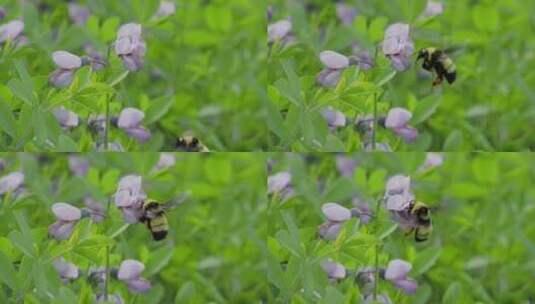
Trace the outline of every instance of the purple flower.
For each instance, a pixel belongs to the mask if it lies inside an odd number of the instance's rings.
[[[292,23],[288,20],[282,20],[268,25],[267,31],[268,39],[268,44],[272,44],[276,42],[276,41],[280,41],[282,46],[285,46],[293,42],[295,39],[291,32],[292,30]]]
[[[330,202],[322,205],[321,209],[327,220],[327,221],[320,225],[318,231],[320,237],[326,240],[334,240],[337,238],[341,228],[344,222],[350,219],[353,216],[352,211],[336,203]]]
[[[342,2],[338,2],[337,4],[336,2],[336,12],[337,16],[342,23],[347,26],[351,26],[356,18],[358,14],[358,12],[356,8],[352,6],[346,4]]]
[[[79,277],[79,270],[77,266],[72,263],[67,262],[63,257],[61,257],[54,260],[53,263],[54,268],[56,269],[64,283],[66,283]]]
[[[116,206],[122,211],[124,220],[128,223],[132,224],[137,223],[143,214],[142,206],[143,200],[147,197],[142,188],[142,180],[141,176],[132,175],[128,175],[120,179],[118,188],[114,196]]]
[[[64,106],[60,106],[60,107],[53,109],[52,111],[54,115],[60,124],[64,129],[70,129],[78,126],[79,122],[79,120],[78,115],[74,112],[67,110]]]
[[[294,192],[293,188],[291,184],[291,172],[284,171],[268,176],[267,194],[273,194],[278,193],[284,200],[288,199]]]
[[[428,18],[443,14],[444,10],[443,2],[437,1],[428,0],[427,5],[424,11],[420,16],[419,18]]]
[[[350,157],[347,157],[343,155],[337,155],[336,158],[336,166],[339,172],[342,176],[348,177],[352,177],[356,168],[357,164],[356,160]]]
[[[64,240],[69,238],[75,225],[77,221],[81,219],[82,213],[80,209],[71,205],[66,203],[60,202],[52,205],[52,210],[56,218],[56,222],[49,226],[49,234],[53,237],[58,240]]]
[[[324,87],[331,87],[336,86],[344,69],[348,67],[350,63],[349,58],[343,55],[336,52],[329,50],[327,50],[320,53],[319,57],[325,68],[318,74],[316,80],[318,84]]]
[[[385,127],[390,129],[397,135],[401,137],[408,143],[412,142],[416,140],[418,136],[418,130],[415,128],[408,125],[409,120],[412,118],[412,113],[404,108],[392,108],[388,113],[385,122]]]
[[[6,12],[4,8],[5,7],[0,7],[0,21],[6,16]]]
[[[86,64],[91,64],[91,67],[93,71],[98,71],[103,69],[106,67],[107,63],[104,57],[101,53],[94,49],[92,45],[88,44],[84,46],[84,51],[85,51],[87,55],[82,58],[83,63]]]
[[[326,272],[330,280],[337,280],[344,279],[346,276],[346,270],[344,266],[329,259],[325,260],[323,260],[320,264],[321,268]]]
[[[82,66],[82,62],[81,58],[66,51],[57,51],[52,54],[53,60],[57,67],[57,69],[50,75],[49,80],[53,85],[59,88],[63,88],[71,84],[72,80],[73,80],[75,71]]]
[[[404,260],[397,259],[390,261],[384,274],[385,279],[391,282],[398,288],[402,289],[405,293],[410,294],[414,294],[418,288],[418,284],[414,279],[407,277],[407,275],[411,269],[412,265]]]
[[[414,44],[410,37],[410,29],[408,24],[400,23],[396,23],[391,25],[386,29],[382,48],[384,54],[391,62],[393,68],[398,71],[403,71],[409,68],[410,64],[410,57],[414,50]]]
[[[88,159],[77,155],[72,154],[68,156],[68,160],[69,168],[75,175],[80,176],[85,176],[87,173],[89,169],[90,164]]]
[[[392,211],[400,211],[406,209],[409,205],[412,200],[414,200],[414,196],[411,191],[410,187],[411,183],[410,177],[401,175],[396,175],[389,178],[387,182],[385,194],[386,206],[387,210]]]
[[[89,18],[91,14],[90,10],[87,7],[71,2],[68,5],[68,12],[69,16],[74,23],[81,26],[85,24]]]
[[[155,171],[165,170],[166,169],[174,166],[176,162],[176,159],[175,154],[171,153],[160,153],[160,157],[158,162],[153,169]]]
[[[126,108],[121,111],[117,123],[118,127],[124,130],[127,135],[138,140],[143,143],[147,141],[151,138],[151,134],[149,130],[145,128],[141,125],[143,119],[145,115],[143,111],[135,108]]]
[[[146,44],[142,37],[142,28],[140,24],[133,23],[129,23],[120,27],[115,44],[115,52],[121,59],[126,69],[132,71],[136,71],[142,68],[143,64],[143,58],[146,52]]]
[[[442,153],[434,152],[430,152],[426,154],[426,158],[423,164],[419,167],[418,171],[426,171],[436,167],[442,166],[444,160],[444,156]]]
[[[2,195],[8,193],[19,193],[22,189],[24,182],[25,175],[21,172],[15,171],[17,172],[12,172],[0,178],[0,195]]]
[[[373,216],[373,212],[369,206],[369,204],[365,202],[360,201],[360,199],[356,197],[354,198],[353,199],[353,204],[355,207],[351,209],[352,216],[354,217],[358,217],[360,221],[361,224],[368,224]]]
[[[85,206],[88,208],[91,218],[91,220],[95,223],[101,222],[105,217],[105,209],[103,205],[97,202],[97,201],[90,197],[85,197],[84,202]]]
[[[339,127],[344,127],[346,124],[346,119],[345,115],[341,112],[336,110],[329,106],[321,111],[322,116],[325,118],[331,131],[337,130],[335,129]]]
[[[161,1],[159,8],[155,16],[157,18],[162,18],[174,15],[176,11],[176,7],[174,3],[170,1]]]
[[[145,267],[144,264],[136,260],[124,260],[121,264],[117,275],[118,279],[124,282],[128,285],[129,290],[133,293],[143,293],[148,291],[152,287],[149,281],[139,276]]]
[[[13,41],[20,36],[24,29],[24,22],[19,20],[13,20],[9,22],[0,26],[0,44],[1,44],[9,40]]]

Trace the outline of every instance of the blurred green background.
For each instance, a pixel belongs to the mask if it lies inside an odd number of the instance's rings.
[[[0,49],[0,100],[4,106],[0,108],[0,130],[4,132],[0,138],[0,148],[5,151],[93,151],[93,142],[85,126],[78,127],[71,133],[63,132],[50,112],[50,107],[63,105],[85,119],[92,113],[104,114],[107,94],[115,94],[111,102],[111,114],[116,115],[125,107],[141,108],[146,114],[144,123],[153,133],[152,141],[142,145],[128,138],[121,132],[113,130],[109,140],[121,142],[127,151],[172,151],[176,138],[188,131],[202,140],[213,151],[246,151],[266,149],[267,127],[262,123],[264,112],[260,110],[259,91],[263,89],[264,62],[265,56],[263,19],[265,11],[255,2],[246,0],[216,1],[193,0],[185,1],[170,1],[176,4],[176,14],[164,20],[153,18],[161,1],[127,0],[114,1],[98,0],[76,1],[90,9],[92,15],[84,26],[74,25],[68,16],[67,1],[58,0],[26,1],[7,0],[1,3],[7,14],[0,24],[16,19],[24,19],[25,27],[23,34],[28,37],[29,45],[16,50]],[[47,78],[55,68],[50,54],[58,50],[66,50],[82,56],[84,45],[90,44],[105,57],[109,45],[115,40],[118,26],[130,22],[142,23],[147,49],[144,68],[130,75],[114,89],[107,86],[124,71],[121,61],[111,52],[111,69],[99,72],[84,89],[75,87],[60,91],[50,88]],[[15,67],[15,60],[24,63],[32,81],[37,99],[31,106],[23,102],[19,93],[8,82],[24,77]],[[87,69],[80,69],[77,78],[87,77]],[[30,84],[25,82],[23,90],[32,92]]]
[[[379,265],[384,268],[390,259],[403,259],[411,263],[413,268],[409,275],[419,283],[418,292],[412,296],[404,295],[382,279],[379,285],[379,293],[388,293],[394,303],[531,303],[535,295],[532,285],[535,271],[535,225],[532,219],[535,215],[535,156],[530,154],[503,153],[487,154],[446,153],[443,166],[425,170],[419,169],[425,158],[423,153],[359,153],[344,155],[357,161],[357,168],[350,177],[343,177],[337,172],[334,154],[280,154],[272,158],[272,173],[291,171],[294,197],[283,200],[276,196],[271,198],[268,217],[269,279],[271,286],[270,303],[360,303],[360,292],[352,276],[336,284],[327,282],[327,274],[320,269],[319,262],[328,256],[352,271],[364,266],[373,266],[375,259],[375,244],[380,243]],[[356,196],[375,210],[376,199],[384,195],[386,178],[395,174],[404,174],[412,177],[412,188],[417,200],[427,203],[431,207],[434,230],[429,240],[423,243],[414,243],[413,238],[396,229],[387,212],[381,207],[377,222],[359,227],[356,219],[348,220],[336,241],[326,242],[317,238],[318,226],[325,220],[319,206],[327,202],[336,202],[348,208],[353,207],[351,201]],[[378,240],[383,233],[387,237]]]
[[[261,155],[241,153],[209,155],[191,154],[176,154],[176,166],[160,171],[153,171],[160,155],[155,153],[99,153],[80,155],[90,160],[90,169],[85,177],[74,176],[68,169],[67,154],[2,154],[5,166],[2,176],[18,169],[26,174],[25,187],[30,196],[19,200],[5,195],[0,206],[0,303],[93,303],[92,298],[99,290],[93,289],[84,276],[64,286],[50,261],[60,255],[85,271],[90,267],[105,265],[105,245],[111,245],[110,265],[117,268],[123,259],[137,259],[147,265],[142,275],[152,283],[152,288],[148,294],[135,297],[128,293],[124,283],[110,280],[110,293],[120,293],[127,303],[259,303],[266,293],[265,264],[265,225],[266,205],[265,186],[265,158]],[[109,237],[125,225],[121,214],[112,201],[110,208],[110,222],[92,224],[87,218],[76,224],[75,233],[79,237],[58,243],[47,236],[47,228],[55,219],[50,207],[54,202],[66,202],[81,208],[86,195],[93,197],[103,205],[116,190],[118,179],[127,174],[137,174],[143,177],[143,187],[148,196],[163,202],[176,198],[185,192],[191,193],[185,202],[169,212],[169,235],[162,242],[155,242],[144,224],[130,225],[114,239]]]
[[[335,1],[307,0],[273,0],[273,22],[288,18],[292,21],[297,43],[291,46],[274,48],[269,59],[268,92],[272,106],[269,111],[270,143],[274,150],[311,151],[361,151],[363,139],[355,130],[351,122],[358,115],[373,114],[373,92],[384,92],[378,107],[379,115],[385,115],[391,107],[399,106],[407,108],[415,114],[411,122],[422,134],[416,143],[406,145],[399,141],[389,131],[382,129],[378,132],[378,142],[388,142],[395,151],[521,151],[533,149],[535,142],[529,130],[534,130],[535,101],[534,40],[535,18],[531,12],[535,9],[535,2],[518,0],[504,1],[483,0],[479,1],[452,0],[442,1],[445,12],[430,19],[420,19],[428,0],[359,1],[349,0],[343,2],[356,8],[358,15],[351,26],[343,26],[336,17]],[[410,23],[416,53],[420,48],[434,46],[446,50],[457,66],[458,77],[453,86],[445,83],[439,89],[431,89],[431,76],[419,74],[420,67],[413,64],[409,70],[397,73],[392,79],[390,64],[379,48],[375,69],[358,73],[354,68],[346,70],[342,82],[336,89],[320,90],[315,83],[315,77],[323,67],[317,55],[324,50],[334,50],[347,56],[351,54],[351,45],[356,43],[374,57],[375,49],[383,41],[385,27],[396,22]],[[344,113],[349,119],[348,126],[331,134],[318,111],[328,105]],[[386,84],[377,89],[378,82],[389,79]],[[288,97],[300,100],[296,105]],[[283,68],[283,64],[287,64],[287,72]]]

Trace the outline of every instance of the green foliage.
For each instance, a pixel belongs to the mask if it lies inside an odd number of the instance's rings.
[[[357,167],[352,176],[343,177],[337,172],[335,160],[337,156],[326,154],[279,154],[272,157],[273,172],[290,171],[294,193],[291,197],[282,199],[277,195],[271,197],[268,218],[268,281],[272,285],[270,299],[274,303],[360,303],[362,291],[354,281],[354,272],[363,267],[375,266],[376,248],[379,248],[379,266],[384,268],[391,259],[403,259],[413,264],[409,275],[419,283],[416,295],[405,295],[383,279],[379,283],[379,293],[387,293],[394,303],[527,303],[534,293],[529,278],[535,269],[534,258],[535,223],[533,225],[535,191],[532,186],[535,179],[534,156],[529,154],[476,154],[454,153],[446,154],[444,165],[426,169],[420,168],[426,155],[421,153],[358,153],[345,155],[357,161]],[[383,195],[387,178],[396,174],[411,175],[412,188],[417,200],[424,202],[431,207],[434,228],[429,241],[417,244],[393,222],[385,209],[381,206],[368,225],[362,225],[354,218],[346,222],[336,240],[328,241],[318,238],[318,228],[325,220],[320,208],[325,202],[336,202],[348,208],[352,207],[352,201],[356,196],[374,210],[377,202]],[[349,272],[348,277],[336,283],[327,281],[327,274],[320,269],[320,262],[327,258],[343,264]]]
[[[410,123],[420,131],[420,137],[415,143],[405,144],[395,137],[391,131],[379,127],[375,141],[388,143],[394,151],[520,151],[534,146],[533,137],[526,131],[534,128],[534,98],[535,76],[532,56],[529,50],[534,49],[534,40],[530,38],[535,27],[531,13],[535,8],[534,3],[529,1],[466,1],[462,0],[438,1],[444,3],[444,14],[426,18],[420,16],[428,1],[422,0],[400,1],[343,1],[357,9],[358,15],[351,26],[344,25],[337,19],[335,1],[303,0],[273,1],[273,22],[289,18],[293,25],[292,33],[295,37],[295,43],[286,46],[276,43],[271,47],[268,59],[268,93],[271,104],[268,113],[268,121],[273,149],[284,151],[363,151],[365,139],[355,128],[354,121],[358,116],[374,114],[375,94],[379,94],[378,115],[384,117],[391,107],[405,107],[414,114]],[[411,58],[411,66],[407,71],[391,74],[390,62],[383,55],[381,46],[386,26],[398,22],[409,23],[416,51],[424,47],[434,46],[446,51],[457,66],[457,80],[451,85],[445,83],[435,89],[431,87],[432,76],[421,72],[420,64],[415,64],[415,53]],[[366,71],[351,67],[346,69],[336,88],[324,89],[315,84],[315,78],[323,68],[318,56],[321,51],[330,50],[349,56],[355,44],[370,54],[376,65],[370,70]],[[325,120],[319,114],[328,105],[341,112],[347,117],[347,126],[332,132],[328,131]]]
[[[17,198],[9,194],[4,196],[0,209],[0,301],[5,303],[93,303],[94,296],[103,291],[85,280],[89,269],[105,265],[106,247],[110,248],[110,266],[117,268],[123,259],[136,259],[146,264],[142,275],[153,284],[148,294],[135,296],[127,291],[125,284],[114,279],[110,281],[109,293],[120,293],[127,303],[253,303],[266,296],[265,263],[264,225],[266,212],[264,156],[251,154],[219,154],[215,155],[177,154],[177,163],[172,168],[156,171],[152,168],[158,162],[159,153],[94,153],[78,155],[89,159],[91,166],[85,177],[74,176],[68,169],[67,154],[8,154],[2,155],[7,164],[6,172],[20,170],[25,173],[26,196]],[[126,174],[140,174],[143,178],[143,187],[148,196],[162,202],[170,201],[184,193],[190,193],[185,202],[167,213],[170,229],[166,240],[155,242],[144,224],[127,225],[112,200],[119,179]],[[54,202],[66,202],[82,209],[85,196],[91,196],[104,206],[111,200],[108,219],[94,224],[88,217],[78,221],[70,238],[64,241],[57,241],[48,237],[47,228],[56,220],[50,208]],[[51,262],[60,256],[79,267],[82,277],[64,285]]]
[[[116,1],[90,0],[78,2],[90,8],[91,15],[84,26],[75,25],[69,18],[66,1],[56,0],[21,2],[10,0],[1,2],[8,14],[2,22],[24,18],[25,26],[24,34],[30,43],[21,47],[8,43],[0,47],[0,149],[6,151],[95,151],[98,138],[89,132],[86,123],[90,115],[105,114],[109,103],[111,116],[117,116],[124,107],[135,107],[145,112],[144,125],[151,130],[153,137],[147,144],[138,143],[126,136],[122,130],[111,128],[108,141],[118,141],[127,151],[151,151],[174,150],[175,139],[187,132],[194,134],[213,151],[242,151],[264,149],[267,143],[267,127],[258,121],[264,121],[258,96],[262,86],[264,42],[257,38],[263,36],[263,29],[257,25],[262,23],[264,11],[251,1],[177,1],[176,14],[168,17],[155,18],[160,1]],[[102,71],[92,71],[87,67],[79,69],[72,84],[64,89],[53,88],[47,81],[55,68],[51,56],[54,51],[65,50],[79,56],[86,55],[84,48],[90,44],[110,65]],[[113,44],[120,26],[130,22],[141,23],[147,47],[144,67],[139,71],[126,74],[122,62],[115,54]],[[72,131],[62,130],[51,111],[62,105],[80,117],[83,123]]]

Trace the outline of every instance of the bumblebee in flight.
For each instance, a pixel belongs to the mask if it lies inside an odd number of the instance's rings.
[[[191,136],[187,135],[179,138],[178,139],[176,143],[176,149],[177,151],[188,152],[209,152],[209,150],[198,138]]]
[[[157,241],[165,239],[168,233],[169,227],[168,220],[167,222],[166,212],[171,209],[182,203],[186,199],[187,195],[185,193],[183,196],[170,202],[163,204],[151,199],[147,199],[143,202],[142,207],[142,214],[139,220],[147,226],[152,235],[153,239]]]
[[[425,204],[421,202],[412,201],[408,207],[408,209],[412,222],[411,226],[406,233],[410,234],[414,232],[415,241],[418,242],[426,241],[429,237],[432,231],[431,214],[430,208]]]
[[[423,58],[422,68],[428,71],[436,73],[436,77],[433,83],[433,87],[441,84],[444,78],[451,84],[455,81],[456,77],[456,69],[455,65],[451,59],[442,50],[432,47],[431,47],[421,49],[418,53],[417,61]]]

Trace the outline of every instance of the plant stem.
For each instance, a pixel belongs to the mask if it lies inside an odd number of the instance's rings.
[[[110,83],[110,86],[113,87],[115,86],[127,77],[130,72],[130,71],[127,70],[120,75]]]
[[[109,109],[110,97],[108,94],[106,97],[106,106],[105,121],[104,140],[104,150],[105,152],[108,148],[108,137],[110,121],[109,112],[110,112]]]
[[[377,104],[378,100],[377,97],[377,93],[374,93],[374,97],[373,116],[372,137],[372,150],[375,150],[376,146],[376,138],[377,120]]]
[[[110,247],[108,244],[106,247],[105,276],[104,296],[104,300],[107,301],[108,299],[108,289],[110,274]],[[109,223],[109,211],[111,200],[111,198],[109,198],[107,203],[106,212],[106,218],[108,222],[106,223]]]
[[[379,257],[380,245],[380,241],[378,238],[375,248],[375,266],[374,271],[375,269],[374,296],[374,300],[378,300],[377,299],[379,280]],[[379,224],[379,218],[380,204],[382,200],[380,197],[377,201],[375,208],[375,217],[376,221],[375,223],[376,227],[376,231],[379,232],[379,228],[378,230]]]

